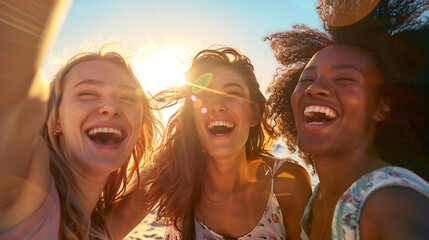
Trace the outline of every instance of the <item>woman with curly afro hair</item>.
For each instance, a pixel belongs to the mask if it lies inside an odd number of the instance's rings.
[[[419,0],[411,1],[381,1],[371,4],[362,1],[350,3],[320,0],[317,9],[323,22],[326,33],[298,24],[291,30],[270,35],[264,39],[269,41],[277,59],[284,67],[279,69],[274,81],[269,88],[271,113],[275,128],[282,136],[291,152],[297,151],[307,164],[314,166],[320,180],[307,206],[301,223],[302,229],[301,238],[307,239],[426,239],[429,234],[429,185],[424,179],[429,179],[428,126],[428,74],[429,65],[428,21],[425,12],[428,8],[426,1]],[[356,18],[360,14],[365,17]]]

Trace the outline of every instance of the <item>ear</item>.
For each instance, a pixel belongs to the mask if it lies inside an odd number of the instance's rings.
[[[253,118],[251,122],[251,127],[254,127],[258,125],[259,123],[259,119]]]
[[[251,127],[254,127],[258,125],[260,121],[259,110],[259,106],[257,106],[253,108],[252,113]]]
[[[55,125],[54,134],[54,135],[58,135],[62,133],[61,124],[60,126],[59,120],[58,118]]]
[[[389,118],[391,109],[391,99],[389,98],[381,98],[377,109],[373,116],[374,120],[379,121],[383,121]]]

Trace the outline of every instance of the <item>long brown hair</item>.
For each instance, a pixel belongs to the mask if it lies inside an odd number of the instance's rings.
[[[139,169],[150,156],[153,148],[153,141],[156,141],[158,135],[160,122],[154,117],[152,104],[144,92],[135,75],[130,64],[120,54],[113,52],[104,53],[102,48],[98,53],[89,52],[78,54],[71,58],[68,63],[57,72],[50,85],[50,95],[48,103],[48,113],[46,118],[46,122],[41,132],[50,150],[50,171],[55,180],[55,184],[59,195],[61,210],[61,217],[59,234],[61,239],[104,239],[109,232],[105,220],[104,211],[112,206],[114,202],[134,190],[136,186],[131,189],[127,189],[130,185],[132,178],[140,179]],[[63,92],[67,74],[78,64],[94,60],[105,61],[114,64],[127,71],[129,75],[137,84],[142,92],[141,97],[143,105],[143,124],[140,130],[137,142],[129,157],[121,167],[110,174],[96,206],[91,215],[87,214],[76,193],[80,191],[63,152],[61,150],[59,139],[54,133],[58,117]]]
[[[187,80],[189,84],[177,89],[168,89],[155,95],[156,100],[169,106],[182,101],[181,106],[169,119],[163,142],[156,155],[154,165],[149,171],[149,193],[152,204],[158,203],[158,215],[156,219],[168,225],[174,225],[182,234],[183,239],[195,239],[194,226],[194,209],[198,204],[202,194],[203,182],[207,166],[206,159],[209,157],[199,139],[194,122],[193,113],[192,89],[199,77],[219,66],[226,66],[236,71],[244,77],[250,93],[250,99],[260,118],[259,124],[251,128],[246,145],[246,150],[248,161],[258,158],[261,153],[266,153],[271,144],[273,131],[267,122],[268,111],[265,104],[265,98],[259,89],[259,85],[254,74],[254,68],[249,59],[234,49],[226,47],[217,49],[208,49],[201,51],[193,58],[191,66],[187,72]]]

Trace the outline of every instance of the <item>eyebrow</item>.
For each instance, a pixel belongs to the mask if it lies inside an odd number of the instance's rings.
[[[362,71],[358,68],[353,65],[343,64],[345,65],[336,65],[331,68],[334,69],[352,69],[362,74]]]
[[[238,87],[244,90],[245,91],[244,87],[239,84],[235,83],[226,83],[223,87],[223,88],[234,87]]]
[[[95,85],[99,86],[104,85],[104,82],[100,81],[101,80],[91,79],[86,79],[76,84],[73,88],[75,88],[81,85],[87,84],[91,85]],[[120,84],[119,87],[120,88],[124,90],[128,90],[133,91],[137,88],[126,84]]]
[[[137,87],[133,87],[129,85],[124,84],[120,84],[122,85],[119,85],[119,89],[120,88],[124,90],[126,90],[133,91],[137,89]]]
[[[73,88],[75,88],[81,85],[87,84],[94,85],[103,85],[103,83],[101,81],[93,79],[86,79],[82,81],[81,81],[74,86]]]
[[[336,65],[330,68],[333,69],[352,69],[362,74],[362,71],[358,68],[353,65],[347,64],[343,64],[339,65]],[[303,71],[303,72],[315,70],[317,69],[317,66],[310,66],[306,68]]]

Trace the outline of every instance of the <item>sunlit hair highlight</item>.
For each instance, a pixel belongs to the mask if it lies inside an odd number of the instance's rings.
[[[50,97],[48,103],[48,112],[45,124],[41,133],[45,140],[50,150],[50,163],[51,173],[54,177],[57,190],[59,194],[61,209],[60,234],[60,239],[104,239],[109,232],[108,228],[106,224],[104,212],[112,206],[114,202],[130,193],[136,189],[136,185],[129,189],[132,178],[140,179],[139,169],[151,155],[153,146],[159,137],[160,122],[154,117],[152,104],[149,100],[138,81],[131,66],[126,59],[116,52],[110,52],[104,53],[103,48],[98,52],[87,52],[78,54],[71,58],[68,63],[60,69],[54,77],[50,85]],[[91,215],[89,216],[77,196],[79,189],[66,158],[60,147],[59,137],[54,134],[57,126],[58,119],[65,82],[67,81],[67,75],[76,65],[91,61],[102,61],[112,63],[124,70],[137,84],[142,93],[141,98],[143,105],[143,123],[141,127],[137,142],[129,157],[121,167],[110,174],[96,206]]]
[[[193,115],[194,108],[191,97],[197,80],[201,75],[209,73],[214,69],[221,66],[230,68],[244,77],[245,83],[249,90],[250,100],[254,111],[259,118],[259,123],[250,129],[249,136],[245,146],[248,161],[258,158],[261,153],[269,154],[268,150],[271,145],[273,135],[273,130],[267,122],[268,111],[265,98],[261,92],[255,75],[253,66],[248,58],[233,48],[224,47],[216,49],[208,49],[201,51],[193,58],[191,66],[187,72],[187,78],[188,84],[180,88],[165,90],[155,95],[155,99],[165,106],[169,106],[182,103],[179,109],[169,119],[165,136],[160,148],[155,156],[155,166],[149,170],[150,182],[149,194],[153,204],[158,203],[158,214],[157,219],[167,225],[174,225],[182,234],[183,239],[195,239],[194,226],[194,211],[200,200],[202,194],[203,182],[207,167],[206,160],[210,157],[198,137]]]

